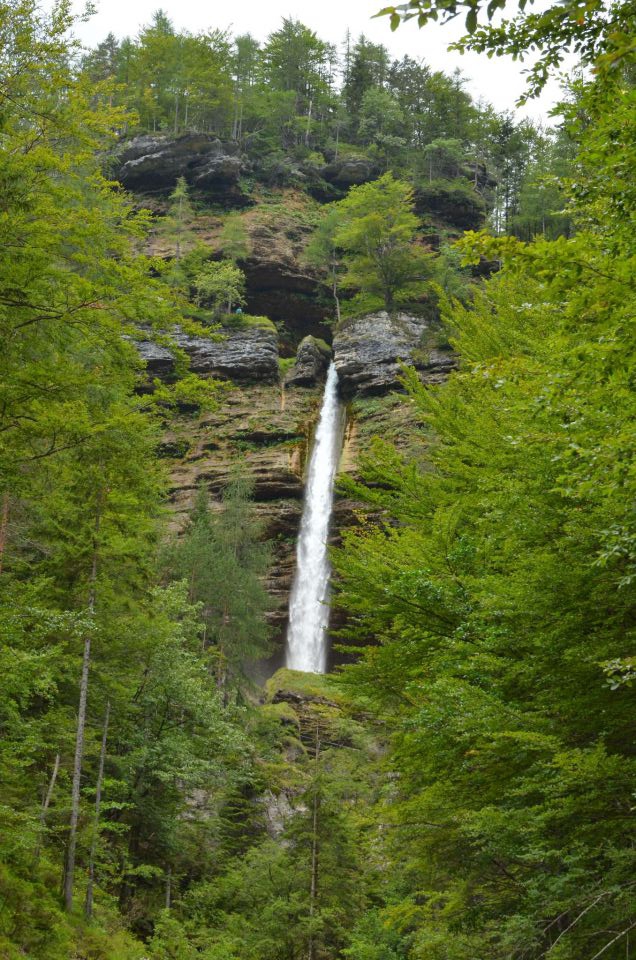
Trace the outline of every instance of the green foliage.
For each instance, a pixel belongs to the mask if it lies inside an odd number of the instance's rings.
[[[324,41],[300,21],[287,17],[262,46],[249,35],[235,37],[218,30],[195,34],[177,30],[161,10],[134,40],[118,41],[111,35],[83,58],[83,73],[93,87],[96,102],[132,108],[138,117],[136,126],[129,115],[124,130],[166,134],[209,133],[236,144],[253,168],[241,182],[245,195],[257,197],[256,183],[272,189],[287,186],[309,187],[315,197],[335,199],[344,192],[341,184],[324,179],[324,163],[356,158],[370,163],[372,175],[389,170],[401,178],[419,181],[423,176],[470,180],[477,203],[483,195],[488,208],[501,198],[493,196],[494,181],[508,180],[502,191],[515,213],[525,163],[536,158],[517,150],[506,167],[501,162],[501,134],[535,129],[526,121],[518,121],[472,99],[458,70],[450,77],[408,57],[391,62],[387,48],[364,38],[347,37],[341,50]],[[250,253],[240,214],[232,214],[221,231],[220,244],[225,259],[242,262]],[[180,230],[173,211],[163,227],[173,248]],[[177,261],[168,271],[177,287],[184,284]],[[193,241],[184,233],[184,254]],[[505,229],[511,228],[510,217],[505,217]]]
[[[567,200],[564,188],[572,165],[574,144],[564,128],[553,134],[538,138],[533,158],[526,167],[519,190],[517,208],[512,220],[513,232],[522,239],[528,240],[538,235],[553,239],[560,235],[568,236],[573,227],[566,208]]]
[[[438,179],[422,183],[418,186],[418,205],[431,212],[434,223],[445,222],[460,230],[479,229],[483,224],[486,212],[484,202],[468,182],[461,180]],[[498,207],[495,213],[499,213]]]
[[[254,731],[260,738],[262,758],[261,810],[267,813],[269,836],[262,821],[256,823],[239,856],[237,835],[233,841],[233,852],[220,871],[192,886],[182,903],[181,926],[209,958],[235,958],[295,960],[310,953],[317,957],[336,956],[346,942],[355,917],[362,909],[368,896],[369,878],[363,867],[364,826],[355,813],[358,803],[372,791],[369,740],[361,725],[330,698],[331,689],[326,679],[282,670],[277,673],[270,686],[270,694],[276,701],[259,710]],[[241,806],[243,831],[251,813]]]
[[[627,465],[632,454],[634,336],[633,247],[624,217],[633,207],[633,189],[608,171],[626,169],[633,154],[633,96],[618,85],[589,88],[579,180],[570,201],[579,232],[572,240],[520,242],[469,234],[460,245],[467,261],[499,257],[504,269],[476,292],[472,305],[447,307],[445,320],[462,365],[444,386],[423,388],[413,373],[407,379],[409,394],[428,433],[426,473],[380,444],[368,474],[370,486],[353,485],[388,521],[348,533],[336,560],[342,586],[341,600],[351,619],[345,633],[358,648],[362,636],[377,639],[358,664],[346,670],[341,683],[364,708],[386,717],[392,731],[391,764],[395,779],[376,814],[392,826],[385,848],[394,882],[379,916],[397,956],[467,960],[476,956],[578,959],[599,954],[622,958],[633,919],[633,819],[630,812],[635,771],[631,735],[634,690],[628,685],[633,641],[633,476]],[[354,956],[374,956],[377,937],[356,935]]]
[[[222,509],[211,510],[208,494],[202,487],[199,491],[190,517],[189,526],[181,540],[170,547],[166,560],[171,577],[185,580],[190,600],[201,604],[203,627],[202,645],[211,659],[218,685],[226,700],[238,693],[245,683],[245,671],[250,661],[267,656],[269,631],[264,619],[269,600],[261,582],[269,563],[269,551],[266,544],[259,542],[261,527],[254,517],[250,505],[251,484],[246,476],[236,471],[224,491]]]
[[[521,104],[541,92],[552,72],[559,68],[569,51],[575,52],[585,64],[596,63],[604,68],[616,69],[634,55],[633,28],[634,7],[630,0],[612,4],[602,0],[582,6],[575,0],[550,5],[540,12],[527,12],[525,0],[519,3],[518,10],[512,18],[499,23],[493,23],[493,18],[510,6],[503,0],[445,0],[431,4],[423,0],[409,0],[404,4],[384,7],[376,16],[389,16],[392,31],[398,28],[401,22],[416,19],[420,28],[432,21],[448,22],[459,16],[465,16],[466,35],[450,47],[461,51],[468,50],[500,56],[507,54],[518,60],[529,50],[538,50],[537,62],[530,69],[527,93],[520,99]]]
[[[627,5],[586,7],[578,24],[568,4],[481,37],[474,3],[469,12],[474,46],[520,48],[534,35],[543,46],[540,71],[577,32],[584,56],[599,55],[594,82],[577,86],[564,109],[565,129],[546,133],[472,103],[460,76],[448,78],[406,58],[392,65],[384,46],[346,38],[339,93],[337,51],[291,18],[261,46],[251,37],[178,33],[161,10],[135,41],[109,38],[80,62],[65,3],[44,14],[29,0],[10,0],[0,10],[4,243],[0,255],[0,952],[6,958],[124,960],[332,960],[587,960],[624,958],[634,921],[634,602],[633,459],[635,100],[628,64]],[[179,291],[229,310],[243,295],[239,263],[250,253],[242,217],[228,217],[220,235],[221,264],[194,242],[194,208],[186,181],[178,181],[161,225],[172,254],[168,265],[141,255],[150,219],[100,173],[99,161],[125,130],[211,132],[234,139],[255,163],[255,177],[320,184],[322,162],[356,158],[399,172],[355,189],[320,220],[317,204],[292,209],[271,188],[264,223],[282,218],[294,245],[317,226],[306,257],[327,277],[338,313],[341,284],[358,291],[347,310],[393,305],[431,289],[443,304],[445,331],[436,334],[456,346],[460,365],[445,384],[423,387],[412,371],[404,376],[408,395],[359,398],[351,404],[366,474],[344,487],[372,507],[336,554],[345,638],[360,658],[336,679],[280,670],[257,696],[248,663],[269,653],[267,575],[270,559],[245,476],[231,472],[220,500],[201,488],[185,530],[165,545],[168,489],[159,458],[162,426],[174,405],[213,406],[218,387],[188,375],[147,395],[133,341],[148,334],[165,343],[173,326],[216,337],[202,308],[178,309]],[[481,222],[487,205],[497,237],[471,233],[432,262],[420,247],[408,179],[418,185],[418,210],[446,202]],[[481,259],[501,261],[502,271],[482,285],[466,279]],[[222,326],[275,328],[269,319],[232,314]],[[73,881],[73,909],[62,909],[58,891],[64,871]],[[90,873],[96,907],[89,923],[79,907]],[[111,717],[101,769],[102,732],[107,705]]]
[[[446,243],[441,246],[439,253],[433,262],[433,280],[439,287],[443,296],[452,300],[458,300],[464,303],[469,299],[473,288],[469,268],[462,264],[461,252],[452,245]]]
[[[347,287],[360,290],[362,294],[381,296],[385,309],[390,310],[401,300],[418,298],[425,290],[424,281],[429,271],[429,255],[414,242],[418,221],[413,211],[413,192],[406,183],[395,180],[391,174],[386,174],[377,181],[351,189],[347,198],[337,204],[338,224],[334,233],[334,244],[345,251],[346,270],[342,283]]]
[[[174,245],[174,258],[178,265],[185,251],[185,245],[192,237],[192,224],[194,213],[190,199],[188,185],[184,177],[179,177],[176,185],[170,196],[169,212],[162,222],[162,229],[164,233]]]
[[[224,315],[222,319],[222,324],[224,329],[258,328],[269,331],[273,333],[277,332],[276,325],[267,317],[242,313],[240,314],[235,313],[230,315]]]
[[[224,256],[235,264],[246,259],[250,252],[249,240],[245,225],[239,214],[232,214],[225,221],[222,228],[220,236],[220,248]]]
[[[197,302],[201,305],[212,306],[217,316],[223,311],[230,313],[234,305],[241,306],[246,303],[245,290],[245,274],[231,259],[221,261],[208,261],[194,279],[194,284],[197,294]]]
[[[147,216],[100,173],[99,160],[127,119],[94,82],[73,73],[76,48],[67,38],[73,22],[64,3],[45,15],[33,3],[14,0],[3,6],[0,17],[3,102],[3,269],[0,296],[1,375],[0,454],[0,564],[2,620],[0,858],[3,862],[0,934],[2,954],[56,960],[72,955],[100,958],[141,958],[142,947],[122,929],[125,913],[151,915],[161,901],[163,872],[175,862],[174,849],[186,849],[199,829],[183,821],[188,791],[218,782],[218,769],[238,769],[245,759],[241,738],[211,687],[193,626],[198,613],[177,589],[157,589],[156,554],[162,519],[165,482],[157,458],[159,405],[136,393],[141,366],[133,342],[150,319],[154,338],[178,320],[175,302],[158,274],[160,265],[140,253],[150,226]],[[90,856],[95,877],[94,924],[82,925],[77,911],[64,913],[57,897],[65,859],[78,903]],[[112,708],[98,835],[94,837],[93,814],[103,716],[107,700]],[[215,386],[189,376],[164,392],[163,403],[194,396],[209,402]],[[69,821],[77,813],[75,871],[68,869]],[[71,782],[79,783],[79,796],[71,798]]]
[[[334,303],[336,320],[340,320],[341,307],[339,293],[342,277],[343,263],[342,254],[336,239],[336,235],[341,223],[341,213],[338,205],[330,205],[314,230],[304,252],[305,263],[322,272],[328,279]]]
[[[395,169],[398,165],[400,157],[404,152],[407,141],[405,135],[405,120],[400,104],[391,92],[382,88],[372,87],[364,92],[360,108],[358,130],[358,138],[362,144],[371,148],[371,155],[378,159],[382,168],[386,170],[391,166]]]

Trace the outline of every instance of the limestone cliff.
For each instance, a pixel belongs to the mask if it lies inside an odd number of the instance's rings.
[[[266,581],[272,602],[269,620],[281,659],[304,487],[304,468],[318,412],[327,365],[333,355],[347,409],[347,423],[340,472],[356,475],[375,435],[394,442],[410,456],[422,456],[413,441],[413,410],[400,392],[402,367],[412,366],[426,383],[440,382],[454,366],[454,357],[436,330],[435,306],[427,303],[390,315],[383,311],[344,320],[334,332],[326,321],[333,307],[328,289],[303,258],[306,245],[320,217],[320,203],[342,196],[350,186],[378,176],[371,162],[365,157],[330,158],[292,170],[293,186],[267,186],[259,177],[257,166],[233,145],[207,135],[190,134],[182,137],[146,136],[127,142],[113,162],[115,175],[139,196],[140,205],[150,208],[156,221],[148,252],[168,260],[175,255],[169,231],[163,230],[169,195],[178,177],[184,177],[191,187],[194,212],[184,250],[203,244],[215,259],[223,256],[223,230],[229,211],[238,209],[246,246],[239,263],[247,278],[246,318],[232,318],[213,338],[192,336],[180,330],[174,331],[174,343],[188,356],[192,372],[226,382],[218,407],[212,414],[183,411],[174,418],[159,450],[169,463],[175,529],[182,527],[197,485],[203,482],[218,501],[236,460],[242,462],[254,480],[255,508],[264,525],[264,536],[273,543],[273,562]],[[416,201],[425,226],[435,231],[464,220],[474,226],[481,215],[478,201],[461,194],[462,208],[450,194],[427,198],[421,190]],[[175,356],[168,347],[146,340],[137,344],[151,376],[171,380],[176,374]],[[341,494],[336,497],[332,538],[337,543],[344,528],[358,522],[361,506]]]
[[[322,395],[323,382],[332,352],[328,344],[310,335],[301,341],[295,362],[284,378],[279,375],[277,330],[272,323],[232,320],[231,326],[220,329],[212,340],[176,332],[174,341],[189,356],[192,371],[225,381],[217,410],[200,414],[184,411],[173,419],[160,451],[169,462],[171,481],[170,497],[176,531],[182,527],[199,483],[204,483],[218,502],[235,463],[240,462],[254,479],[254,507],[274,552],[266,583],[271,599],[270,623],[277,652],[271,666],[280,665],[287,621],[287,608],[295,564],[295,550],[304,490],[304,470]],[[408,454],[413,435],[413,408],[398,391],[402,364],[414,366],[425,381],[436,382],[453,367],[453,354],[436,343],[437,335],[427,320],[403,312],[394,316],[381,312],[347,322],[334,335],[333,354],[347,406],[347,423],[340,472],[356,475],[375,435],[394,442]],[[138,345],[151,376],[170,379],[174,372],[175,358],[168,348],[144,340]],[[362,505],[339,493],[335,502],[332,542],[337,544],[344,528],[358,522]]]

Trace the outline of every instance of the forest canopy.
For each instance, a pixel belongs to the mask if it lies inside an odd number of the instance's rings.
[[[455,3],[412,3],[388,12],[395,20],[468,17],[466,49],[540,55],[531,85],[573,48],[589,71],[569,85],[554,129],[544,130],[483,104],[458,73],[449,77],[412,58],[392,61],[385,46],[349,36],[339,50],[290,17],[263,42],[221,31],[180,32],[162,10],[135,36],[82,50],[72,38],[73,18],[64,2],[48,12],[33,0],[0,2],[0,720],[0,956],[16,960],[629,960],[636,934],[634,685],[634,389],[636,96],[632,4],[567,3],[493,24],[500,4]],[[289,244],[286,271],[314,269],[334,302],[336,332],[347,328],[346,309],[373,304],[391,324],[405,305],[435,315],[419,348],[420,368],[440,349],[453,359],[443,377],[424,383],[411,367],[395,395],[351,401],[349,442],[381,427],[338,489],[352,520],[333,552],[337,639],[346,663],[328,677],[281,670],[260,684],[276,623],[271,597],[273,551],[294,549],[285,524],[299,523],[302,473],[320,395],[299,404],[277,376],[275,323],[242,314],[254,233],[272,247],[277,239],[263,208]],[[200,134],[245,157],[239,206],[216,207],[182,177],[158,193],[132,196],[110,177],[119,151],[137,136],[172,141]],[[238,331],[262,335],[274,349],[272,382],[226,383],[190,372],[178,338],[216,344]],[[325,170],[348,163],[364,176],[325,193]],[[165,379],[149,375],[139,344],[172,363]],[[278,450],[291,506],[263,465]],[[309,352],[324,364],[330,346],[309,336]],[[271,404],[264,428],[254,422],[257,402]],[[453,224],[438,212],[448,203],[466,219]]]

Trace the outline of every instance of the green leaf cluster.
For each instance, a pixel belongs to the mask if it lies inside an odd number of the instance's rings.
[[[530,243],[469,234],[460,245],[467,260],[499,257],[504,267],[477,292],[471,305],[446,308],[446,326],[462,363],[444,386],[424,387],[410,371],[405,384],[426,430],[428,471],[378,445],[368,488],[353,488],[383,513],[386,522],[349,533],[335,559],[342,587],[339,600],[350,618],[344,634],[354,646],[367,646],[359,664],[346,669],[341,683],[362,704],[385,719],[392,733],[391,764],[395,778],[376,814],[392,825],[383,847],[394,882],[381,912],[382,924],[399,939],[399,956],[414,958],[560,958],[623,957],[634,920],[633,709],[632,669],[634,634],[634,391],[633,189],[619,173],[631,163],[634,146],[633,92],[616,83],[591,86],[583,97],[587,112],[578,182],[570,195],[579,233],[573,238]]]

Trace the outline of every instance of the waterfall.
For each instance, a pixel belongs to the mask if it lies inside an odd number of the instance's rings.
[[[332,509],[334,481],[340,455],[343,420],[343,409],[338,396],[338,379],[333,361],[328,372],[321,411],[309,464],[301,524],[296,554],[297,566],[290,600],[286,663],[288,668],[315,673],[325,673],[327,660],[326,634],[329,618],[328,604],[330,571],[327,544]]]

